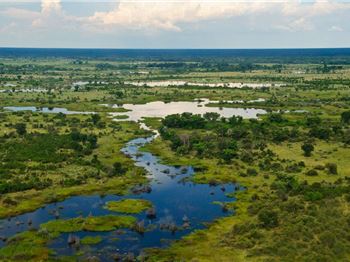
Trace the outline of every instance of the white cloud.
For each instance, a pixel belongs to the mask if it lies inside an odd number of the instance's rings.
[[[59,0],[42,0],[41,3],[41,12],[44,14],[49,14],[53,12],[60,12],[61,10],[61,1]]]
[[[342,27],[336,26],[334,25],[330,27],[328,31],[335,32],[343,32],[344,31]]]
[[[0,11],[0,14],[4,16],[10,17],[14,19],[25,20],[32,20],[38,18],[39,14],[38,12],[28,10],[24,9],[16,8],[9,8],[3,11]]]
[[[291,31],[306,30],[306,31],[314,29],[312,18],[331,14],[339,10],[349,8],[349,4],[337,2],[330,0],[317,0],[311,3],[302,3],[298,0],[284,1],[271,1],[267,2],[262,0],[242,1],[231,0],[225,1],[189,0],[185,1],[167,0],[148,1],[142,0],[120,0],[113,10],[106,12],[97,12],[92,16],[86,19],[87,23],[95,27],[101,26],[105,28],[125,27],[133,29],[137,29],[156,30],[154,29],[181,31],[182,24],[187,23],[195,23],[206,20],[219,20],[246,15],[253,16],[259,14],[271,15],[279,19],[276,26],[271,26]]]
[[[303,3],[298,0],[291,0],[287,1],[279,0],[250,0],[246,1],[238,0],[219,0],[217,1],[207,0],[125,0],[115,1],[115,7],[108,11],[102,12],[95,12],[92,16],[84,17],[79,17],[71,15],[67,15],[64,10],[61,0],[41,0],[41,11],[37,12],[15,8],[10,8],[4,11],[0,11],[0,14],[10,17],[14,20],[30,20],[28,24],[35,28],[44,28],[51,29],[76,27],[83,31],[105,32],[114,31],[121,29],[132,29],[141,30],[146,33],[159,30],[168,31],[182,31],[184,24],[196,25],[203,21],[211,20],[216,21],[227,19],[233,17],[240,17],[247,16],[254,17],[258,15],[262,15],[269,18],[274,17],[275,21],[271,23],[261,24],[261,21],[253,19],[255,23],[259,23],[257,27],[262,27],[262,25],[266,28],[283,30],[292,32],[299,31],[309,31],[315,28],[314,20],[321,16],[332,15],[339,11],[349,9],[350,4],[338,2],[330,0],[316,0],[312,2]],[[331,31],[339,31],[340,28],[329,25]],[[254,25],[250,24],[246,26],[254,29]]]
[[[185,2],[167,1],[167,0],[152,2],[146,2],[143,0],[126,1],[122,0],[116,8],[108,12],[97,12],[92,16],[88,18],[89,22],[99,25],[110,26],[125,26],[130,28],[143,29],[159,29],[181,31],[181,23],[191,23],[213,19],[222,19],[234,16],[240,16],[245,14],[261,12],[268,9],[269,4],[263,3],[262,1],[242,2],[216,2],[189,0]]]

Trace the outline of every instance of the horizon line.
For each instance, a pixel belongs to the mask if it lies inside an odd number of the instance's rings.
[[[148,48],[120,47],[18,47],[4,46],[0,46],[0,49],[74,49],[85,49],[108,50],[275,50],[306,49],[350,49],[350,45],[349,47],[268,47],[244,48],[195,48],[191,47],[173,48]]]

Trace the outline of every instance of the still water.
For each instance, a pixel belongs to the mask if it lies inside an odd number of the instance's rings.
[[[277,83],[254,83],[232,82],[224,82],[212,83],[204,82],[206,83],[196,82],[192,82],[177,80],[167,80],[163,81],[135,81],[125,82],[125,84],[136,86],[160,87],[179,86],[191,86],[210,87],[215,88],[213,87],[234,88],[253,88],[251,89],[259,88],[280,87],[285,86],[285,84]]]
[[[45,113],[55,113],[55,114],[59,113],[68,114],[66,115],[73,114],[94,114],[94,112],[87,112],[75,111],[71,111],[65,108],[52,107],[43,107],[25,106],[10,106],[8,107],[4,107],[5,110],[8,110],[16,112],[21,111],[27,111]]]
[[[132,193],[126,196],[109,195],[105,196],[94,195],[90,196],[78,196],[69,198],[64,201],[47,205],[35,211],[0,221],[0,236],[8,237],[31,228],[38,228],[40,224],[55,219],[54,214],[57,209],[62,219],[91,215],[96,216],[116,213],[102,208],[107,201],[118,200],[125,198],[139,198],[151,201],[156,209],[156,218],[149,220],[144,212],[136,216],[139,221],[144,220],[147,231],[142,235],[127,229],[121,231],[103,232],[79,232],[74,234],[80,237],[89,236],[101,236],[104,240],[95,246],[81,246],[79,251],[84,251],[86,255],[96,255],[103,261],[112,261],[113,254],[123,254],[131,252],[137,255],[145,248],[152,247],[166,247],[170,241],[181,237],[196,229],[204,228],[204,222],[210,222],[220,217],[231,214],[213,201],[228,202],[235,200],[226,196],[226,193],[231,193],[241,188],[234,184],[225,184],[214,186],[203,184],[195,184],[184,179],[194,174],[194,170],[192,166],[178,167],[161,164],[158,158],[150,153],[138,151],[140,147],[152,141],[155,136],[147,138],[139,138],[131,141],[121,150],[135,161],[135,165],[143,168],[147,171],[150,181],[151,193]],[[48,246],[61,255],[72,255],[78,251],[67,244],[68,234],[63,234]],[[183,223],[184,216],[188,217],[190,228],[173,232],[162,229],[162,225],[175,225],[180,228]],[[32,226],[27,225],[28,220],[32,220]]]
[[[228,118],[234,115],[238,116],[242,116],[244,118],[258,118],[258,114],[259,115],[268,113],[264,109],[246,108],[233,108],[207,107],[206,104],[211,103],[216,103],[219,101],[213,101],[206,99],[202,99],[194,102],[188,101],[173,102],[167,103],[160,101],[152,102],[144,104],[126,104],[119,106],[131,111],[119,113],[111,113],[112,116],[118,116],[125,115],[129,117],[124,120],[131,121],[141,121],[145,117],[158,117],[163,118],[168,115],[175,114],[180,114],[186,112],[190,112],[194,114],[200,114],[202,115],[208,112],[214,112],[218,113],[222,117]],[[118,105],[111,105],[111,107],[118,107]]]
[[[156,211],[156,217],[152,219],[148,218],[145,212],[135,215],[139,221],[144,221],[146,229],[145,234],[140,234],[130,229],[116,230],[109,232],[88,232],[84,231],[73,234],[81,238],[87,236],[101,236],[103,240],[96,245],[81,245],[79,250],[67,244],[68,234],[62,234],[56,239],[49,243],[49,247],[59,255],[72,255],[79,251],[86,256],[92,255],[97,256],[103,261],[113,261],[113,255],[131,252],[136,255],[140,254],[144,248],[157,247],[166,247],[172,241],[190,233],[194,230],[204,228],[206,223],[211,222],[218,218],[233,214],[215,202],[231,202],[235,200],[226,195],[242,189],[238,184],[224,184],[212,186],[205,184],[194,184],[189,178],[196,172],[192,166],[172,166],[162,164],[159,158],[148,152],[141,152],[140,148],[154,139],[158,135],[154,135],[147,138],[140,138],[129,141],[121,151],[133,160],[136,166],[144,168],[147,172],[149,179],[149,190],[131,190],[130,194],[126,196],[109,195],[103,196],[98,195],[80,196],[71,197],[61,202],[50,204],[31,212],[7,219],[0,220],[0,237],[3,239],[33,228],[38,228],[40,224],[53,220],[58,211],[60,218],[65,219],[81,216],[98,216],[118,213],[109,211],[104,208],[106,202],[113,200],[118,200],[126,198],[139,198],[151,201]],[[258,114],[265,114],[265,110],[255,109],[227,108],[221,109],[204,106],[209,100],[199,102],[174,102],[166,104],[162,102],[154,102],[143,105],[124,105],[123,107],[132,111],[120,114],[129,114],[129,120],[138,121],[143,117],[152,116],[162,117],[170,114],[186,112],[191,112],[195,114],[202,114],[206,112],[217,112],[224,117],[235,115],[245,118],[257,118]],[[36,107],[9,107],[16,111],[27,109],[38,112],[65,113],[69,114],[74,112],[59,108],[42,108],[38,110]],[[175,232],[165,229],[164,225],[174,225],[178,228]],[[188,218],[190,228],[183,228],[184,217]],[[6,242],[0,242],[0,246],[4,246]],[[33,222],[29,226],[28,221]]]

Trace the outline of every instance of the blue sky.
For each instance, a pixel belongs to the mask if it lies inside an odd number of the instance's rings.
[[[0,0],[0,47],[63,47],[86,48],[90,47],[105,48],[279,48],[302,47],[350,47],[350,1],[318,0],[314,1],[252,0],[247,1],[239,0],[108,0],[101,1],[83,0],[24,0],[18,1]]]

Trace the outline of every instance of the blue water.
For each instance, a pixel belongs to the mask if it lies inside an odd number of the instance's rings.
[[[2,107],[6,110],[15,111],[13,112],[23,111],[27,111],[45,113],[51,113],[58,114],[56,113],[71,114],[94,114],[94,112],[85,112],[75,111],[71,111],[65,108],[51,107],[53,108],[47,107],[43,107],[25,106],[10,106],[8,107]]]
[[[126,229],[108,232],[79,232],[73,234],[80,237],[97,235],[103,238],[102,242],[93,246],[81,246],[79,250],[86,254],[97,256],[103,261],[113,261],[112,254],[125,254],[129,252],[139,255],[144,248],[155,247],[166,247],[173,239],[178,239],[196,229],[205,228],[205,222],[210,222],[220,217],[231,214],[212,201],[230,202],[235,200],[227,197],[225,193],[231,193],[241,188],[237,185],[229,184],[214,186],[203,184],[195,184],[187,180],[195,171],[191,166],[183,167],[177,167],[161,164],[157,157],[147,152],[140,152],[138,148],[154,140],[153,136],[148,138],[139,138],[131,141],[121,150],[135,161],[135,165],[144,168],[149,173],[151,192],[147,193],[132,193],[126,196],[109,195],[105,196],[94,195],[90,196],[78,196],[69,198],[64,201],[47,205],[35,211],[0,221],[1,228],[0,233],[1,237],[8,237],[31,228],[38,228],[40,224],[55,219],[54,215],[57,210],[62,218],[66,219],[81,216],[85,217],[89,215],[97,216],[109,214],[119,214],[102,208],[107,201],[118,200],[125,198],[138,198],[150,200],[156,209],[156,219],[149,219],[144,212],[135,216],[139,221],[144,220],[147,231],[142,235],[134,231]],[[67,243],[68,234],[62,234],[59,238],[50,243],[49,247],[56,251],[58,255],[72,255],[78,251],[75,247],[69,247]],[[170,224],[175,224],[179,229],[176,233],[162,228]],[[190,228],[182,229],[184,215],[188,217],[190,224]],[[32,220],[32,226],[28,225],[28,220]]]

